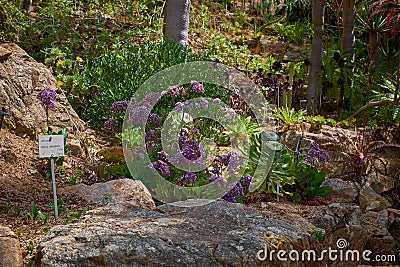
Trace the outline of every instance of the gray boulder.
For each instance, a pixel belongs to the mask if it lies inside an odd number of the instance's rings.
[[[336,178],[329,178],[331,179],[327,179],[320,185],[323,186],[328,186],[332,188],[330,195],[333,199],[334,197],[335,202],[342,202],[349,203],[353,202],[357,199],[359,192],[359,184],[354,182],[348,181],[344,181],[340,179]]]
[[[124,179],[113,180],[103,183],[98,183],[88,186],[84,184],[80,184],[59,189],[59,194],[70,196],[78,196],[82,198],[90,204],[103,204],[110,203],[115,204],[124,203],[149,209],[155,209],[155,204],[150,193],[141,181],[126,178]]]
[[[368,240],[366,244],[366,248],[372,251],[378,251],[382,253],[393,253],[394,245],[394,240],[393,236],[389,233],[388,226],[388,210],[383,210],[379,212],[369,211],[361,215],[363,219],[366,223],[366,228],[369,236]]]
[[[336,248],[338,240],[345,239],[352,249],[362,250],[368,239],[368,237],[364,222],[361,218],[361,210],[358,206],[342,203],[333,203],[324,208],[324,215],[320,219],[315,220],[314,224],[319,227],[325,230],[325,236],[324,243],[325,247],[329,247]]]
[[[169,205],[159,206],[157,211],[145,209],[128,204],[108,205],[90,212],[85,218],[85,222],[54,227],[40,243],[35,260],[35,266],[194,266],[286,266],[290,264],[283,264],[274,257],[272,261],[268,259],[258,259],[257,254],[264,256],[265,248],[286,250],[296,248],[310,249],[316,241],[313,237],[311,228],[301,229],[281,220],[270,218],[266,218],[261,214],[244,205],[217,201],[204,206],[185,208]],[[289,266],[304,266],[299,262],[292,262]]]

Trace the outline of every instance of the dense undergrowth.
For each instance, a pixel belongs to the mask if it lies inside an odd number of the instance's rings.
[[[326,124],[330,126],[352,127],[357,124],[375,126],[400,124],[400,113],[398,105],[377,106],[364,113],[360,118],[348,118],[352,113],[370,101],[392,99],[397,86],[394,67],[398,63],[399,45],[383,27],[371,29],[372,25],[383,25],[382,17],[368,18],[371,13],[367,2],[357,5],[356,41],[355,45],[357,60],[353,61],[340,54],[341,23],[340,16],[334,3],[327,4],[322,73],[320,86],[321,116],[305,116],[302,104],[305,98],[310,67],[309,51],[313,30],[311,19],[311,3],[306,0],[272,1],[250,1],[260,3],[254,6],[247,1],[200,1],[192,4],[189,34],[189,47],[183,48],[168,40],[162,40],[162,18],[163,0],[131,1],[75,1],[69,0],[47,1],[35,1],[31,13],[22,9],[22,1],[12,1],[0,0],[0,41],[10,41],[18,43],[32,56],[50,68],[76,111],[93,128],[99,130],[121,130],[123,115],[113,111],[113,104],[128,100],[149,77],[163,69],[184,62],[206,60],[225,63],[239,70],[256,83],[269,103],[276,108],[273,113],[281,129],[295,128],[307,122],[316,130]],[[277,156],[275,168],[269,175],[269,183],[262,187],[270,193],[282,195],[275,185],[281,186],[284,193],[286,188],[294,200],[299,201],[315,194],[326,194],[316,189],[325,177],[313,165],[312,161],[306,162],[305,157],[314,150],[310,147],[309,151],[299,151],[294,148],[283,148]],[[241,120],[251,125],[247,130],[257,128],[257,122],[246,104],[234,94],[211,85],[204,84],[205,91],[202,97],[220,99],[234,109]],[[208,121],[193,122],[191,131],[209,132],[202,137],[186,133],[181,136],[188,139],[180,145],[183,151],[186,141],[190,143],[187,148],[195,153],[202,138],[215,138],[220,146],[229,144],[229,138],[223,135],[221,127]],[[382,53],[379,66],[371,64],[368,35],[372,29],[380,32]],[[177,100],[184,102],[185,98],[163,100],[153,112],[163,121]],[[182,185],[196,185],[191,174],[174,171],[178,172],[172,181]],[[222,154],[217,156],[216,165],[198,180],[205,184],[224,167],[218,159]],[[251,176],[260,153],[256,151],[254,162],[247,167],[245,174]],[[248,132],[256,147],[261,132]],[[158,153],[163,151],[152,148],[150,153],[154,162],[159,162]],[[296,59],[284,61],[284,54],[289,52],[296,54]],[[168,162],[163,161],[166,165],[156,164],[166,176]],[[160,134],[154,129],[147,129],[156,138]],[[125,173],[117,166],[110,173]],[[183,183],[182,179],[190,177],[192,182]],[[180,91],[190,92],[188,85]],[[295,188],[308,188],[299,193]],[[110,136],[115,134],[111,131],[106,131]]]

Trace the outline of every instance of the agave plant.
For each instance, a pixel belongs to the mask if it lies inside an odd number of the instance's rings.
[[[279,124],[283,126],[284,129],[290,128],[300,124],[304,121],[306,115],[306,111],[304,110],[295,111],[294,108],[290,109],[286,107],[280,107],[282,108],[277,108],[273,111],[274,115],[274,117],[278,122]]]

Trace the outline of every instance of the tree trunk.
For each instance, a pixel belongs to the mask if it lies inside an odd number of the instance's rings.
[[[23,3],[23,9],[29,12],[31,11],[32,4],[32,0],[24,0]]]
[[[307,91],[307,110],[309,114],[314,114],[318,112],[319,103],[318,98],[319,85],[321,72],[322,58],[322,42],[324,22],[324,18],[325,0],[312,0],[312,22],[314,26],[314,33],[313,37],[312,46],[310,66],[310,73]]]
[[[355,0],[343,0],[342,15],[343,27],[341,47],[342,57],[345,57],[349,59],[353,62],[354,60],[355,55],[354,50],[355,36],[354,32],[355,16]]]
[[[380,67],[380,58],[379,49],[378,36],[378,32],[375,30],[370,30],[369,33],[369,54],[371,67],[376,67],[379,71]]]
[[[342,19],[343,27],[341,45],[341,55],[345,60],[351,62],[351,72],[343,71],[341,77],[344,82],[344,86],[341,87],[340,92],[339,104],[339,108],[344,109],[350,108],[351,104],[351,100],[353,92],[353,79],[352,74],[354,71],[353,63],[355,58],[355,52],[354,48],[355,38],[354,30],[355,20],[355,0],[343,0],[342,13]],[[345,89],[347,88],[349,94],[345,102]],[[346,68],[346,64],[345,66],[342,68]]]
[[[188,31],[190,12],[190,0],[166,0],[164,8],[164,21],[163,30],[164,38],[174,40],[178,43],[184,46],[188,45]]]

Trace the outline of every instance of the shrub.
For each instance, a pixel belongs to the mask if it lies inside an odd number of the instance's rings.
[[[150,77],[156,73],[168,67],[178,64],[190,61],[205,60],[205,56],[192,53],[189,49],[183,48],[172,41],[167,40],[159,42],[152,42],[140,47],[130,44],[118,44],[110,51],[99,57],[94,59],[87,63],[86,67],[82,73],[75,76],[75,85],[69,99],[71,103],[82,119],[89,122],[89,126],[99,129],[103,124],[105,120],[109,118],[111,104],[117,101],[130,100],[137,89]]]

